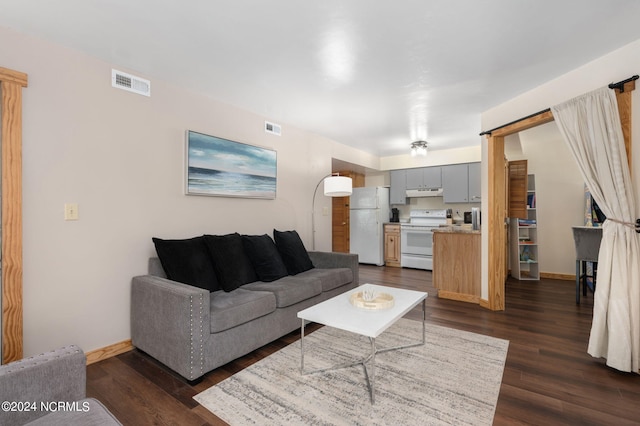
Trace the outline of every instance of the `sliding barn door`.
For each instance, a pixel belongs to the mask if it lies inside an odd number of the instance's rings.
[[[527,165],[527,160],[521,160],[517,161],[512,161],[508,163],[508,175],[509,173],[508,188],[509,199],[508,206],[508,217],[513,218],[518,218],[527,219],[527,191],[528,185],[527,178],[528,174]]]

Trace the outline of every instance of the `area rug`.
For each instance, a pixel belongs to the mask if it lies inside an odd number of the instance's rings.
[[[426,324],[426,345],[381,353],[376,356],[375,389],[375,404],[371,404],[364,368],[360,365],[339,370],[305,375],[300,374],[300,340],[267,357],[194,397],[200,404],[231,425],[475,425],[491,425],[498,397],[509,341],[435,325]],[[324,368],[362,356],[371,350],[368,338],[324,326],[305,337],[305,371]],[[378,347],[393,347],[419,340],[422,326],[420,321],[401,319],[376,339]]]

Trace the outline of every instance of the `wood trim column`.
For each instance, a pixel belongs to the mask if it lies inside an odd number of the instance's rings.
[[[504,148],[504,137],[488,136],[488,143],[488,266],[488,308],[492,310],[505,310],[504,288],[506,264],[504,249],[506,242],[506,227],[505,223],[506,207],[505,194],[506,190]]]
[[[507,215],[505,168],[506,164],[504,156],[504,137],[543,124],[553,121],[553,114],[549,110],[502,127],[493,131],[487,138],[488,146],[488,207],[489,213],[488,230],[488,302],[484,306],[492,310],[505,310],[505,287],[507,264],[507,258],[505,250],[507,239],[506,219]]]
[[[631,143],[632,117],[632,93],[635,88],[635,81],[631,81],[624,84],[623,91],[615,89],[619,113],[623,134],[628,162],[631,173],[632,161],[632,147]]]
[[[22,260],[22,88],[27,86],[27,75],[16,71],[0,68],[0,86],[1,144],[0,148],[2,204],[1,209],[2,242],[1,246],[2,258],[2,364],[23,358],[23,327],[22,282],[23,275]]]

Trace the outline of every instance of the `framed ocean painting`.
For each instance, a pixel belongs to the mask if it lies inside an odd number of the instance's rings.
[[[276,151],[229,140],[188,130],[186,134],[187,160],[186,194],[192,195],[276,199],[277,167],[277,155]]]

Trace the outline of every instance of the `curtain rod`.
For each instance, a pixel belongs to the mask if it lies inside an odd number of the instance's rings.
[[[487,131],[484,131],[479,134],[480,136],[489,135],[493,132],[497,130],[528,119],[536,116],[550,111],[550,108],[548,108],[538,112],[502,125]],[[620,81],[616,83],[612,83],[607,86],[611,89],[618,89],[621,93],[624,92],[624,85],[629,82],[637,80],[640,78],[637,74],[627,79]]]
[[[523,117],[513,121],[502,125],[487,131],[484,131],[479,134],[481,136],[488,134],[490,135],[492,132],[502,128],[528,119],[542,114],[550,111],[550,108],[547,108],[547,109],[531,114],[525,117]]]
[[[611,89],[618,89],[622,94],[624,91],[624,85],[629,82],[637,80],[640,78],[637,74],[627,79],[616,83],[612,83],[607,86]]]

